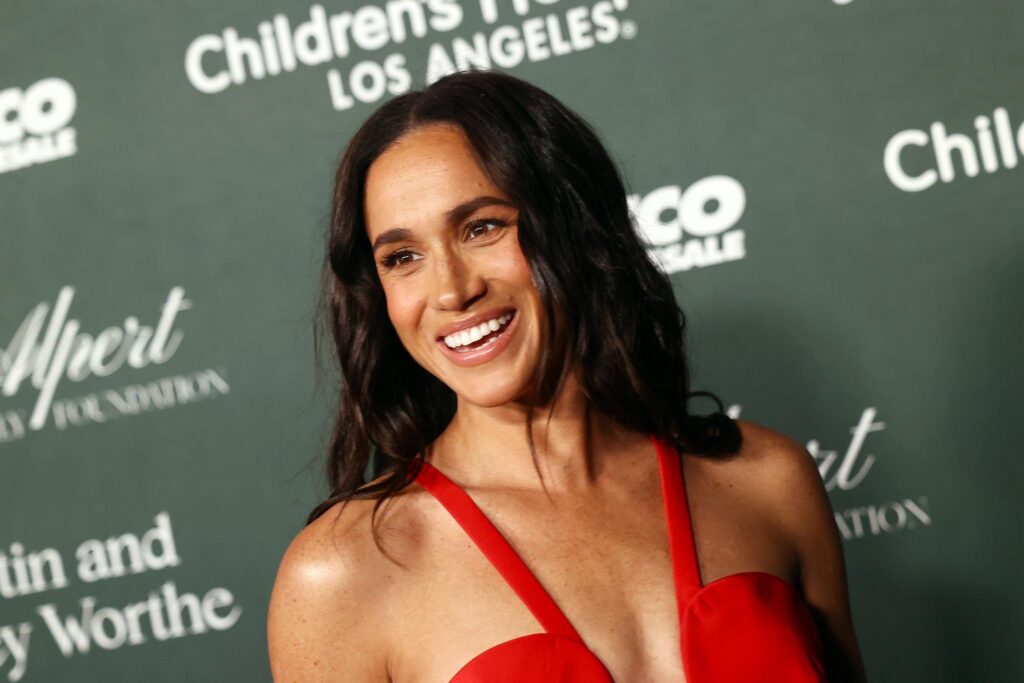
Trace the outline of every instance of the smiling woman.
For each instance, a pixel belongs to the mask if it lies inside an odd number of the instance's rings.
[[[281,561],[267,619],[274,680],[487,682],[590,681],[862,681],[863,671],[850,615],[842,549],[823,484],[808,453],[787,436],[728,416],[714,394],[691,391],[684,342],[685,320],[667,276],[650,260],[629,215],[624,183],[594,130],[551,95],[508,74],[460,72],[388,102],[374,113],[349,142],[336,176],[322,288],[318,351],[326,341],[340,378],[336,416],[327,459],[330,495],[315,508]],[[698,394],[712,398],[719,409],[708,415],[690,414],[687,401]]]
[[[536,363],[542,308],[529,265],[519,245],[518,211],[514,202],[486,176],[476,160],[471,145],[458,125],[435,123],[409,133],[380,156],[369,169],[365,189],[366,230],[377,258],[378,274],[386,298],[389,317],[404,347],[418,364],[460,396],[477,405],[509,402],[526,391],[529,371]],[[477,371],[469,373],[457,369],[473,367]]]

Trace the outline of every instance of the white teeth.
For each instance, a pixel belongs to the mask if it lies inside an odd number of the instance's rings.
[[[479,340],[486,335],[496,331],[504,325],[511,319],[512,315],[508,313],[494,319],[484,322],[477,326],[448,335],[444,339],[445,344],[450,348],[455,348],[466,345]]]

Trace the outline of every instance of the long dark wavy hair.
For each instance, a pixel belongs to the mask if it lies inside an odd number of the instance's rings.
[[[518,238],[545,310],[542,350],[532,380],[534,406],[550,406],[570,371],[577,374],[589,405],[627,428],[654,435],[685,451],[711,456],[737,452],[742,441],[737,423],[726,415],[720,399],[709,392],[691,392],[685,341],[685,316],[676,302],[671,282],[649,257],[630,218],[625,184],[597,134],[583,119],[544,90],[501,72],[476,70],[453,73],[420,90],[400,95],[378,108],[351,138],[336,171],[313,347],[319,359],[325,343],[338,378],[337,407],[327,453],[328,497],[309,513],[308,524],[337,503],[357,498],[375,498],[374,519],[382,502],[410,484],[420,461],[414,459],[440,435],[456,413],[455,392],[415,362],[392,327],[364,223],[364,188],[370,164],[401,137],[418,127],[441,123],[456,124],[465,133],[483,171],[518,207]],[[711,397],[719,410],[708,415],[690,415],[687,399],[699,394]],[[525,434],[536,466],[531,410]],[[367,475],[371,457],[377,474],[394,473],[386,478]]]

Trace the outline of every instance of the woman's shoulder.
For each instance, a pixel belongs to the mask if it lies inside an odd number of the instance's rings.
[[[759,501],[761,514],[770,516],[793,548],[797,560],[800,590],[823,628],[828,631],[827,639],[840,647],[833,648],[833,655],[842,662],[831,665],[844,670],[851,680],[864,680],[863,668],[851,616],[843,545],[827,490],[815,460],[805,446],[781,432],[743,420],[738,420],[745,444],[737,456],[736,469],[745,473],[750,483],[748,489]]]
[[[417,486],[411,485],[381,501],[376,498],[354,498],[336,503],[302,529],[291,541],[282,558],[278,571],[279,577],[300,582],[308,589],[336,590],[341,586],[355,591],[371,585],[376,589],[369,593],[378,595],[387,586],[377,574],[385,563],[397,558],[408,559],[410,553],[415,551],[424,531],[422,509],[427,499],[424,491]],[[389,473],[363,485],[360,489],[386,479]]]
[[[691,467],[708,487],[716,492],[715,497],[721,504],[739,507],[762,519],[772,520],[779,532],[789,539],[798,555],[830,533],[835,524],[830,503],[816,463],[806,447],[785,433],[748,420],[736,419],[743,439],[738,453],[723,457],[690,456]]]
[[[795,553],[802,571],[821,564],[823,559],[834,565],[838,560],[840,542],[831,504],[816,462],[805,446],[784,433],[747,420],[737,420],[743,439],[742,447],[732,464],[723,461],[729,470],[723,477],[733,489],[737,500],[741,498],[752,506],[752,510],[764,519],[770,519],[783,537],[787,539]]]
[[[766,497],[779,504],[800,510],[802,503],[806,504],[808,497],[820,502],[825,495],[825,490],[816,461],[804,445],[788,435],[769,427],[745,420],[737,420],[743,437],[741,452],[748,462],[750,471],[756,482],[764,491]]]
[[[754,494],[769,498],[791,494],[796,491],[816,490],[822,483],[815,461],[805,446],[786,434],[761,424],[743,419],[735,419],[742,437],[739,451],[731,455],[720,457],[693,456],[693,460],[703,462],[702,468],[710,470],[710,476],[718,476],[738,484],[742,482],[747,495]]]
[[[268,610],[268,642],[274,678],[307,680],[314,673],[341,680],[376,680],[387,660],[389,628],[385,620],[392,600],[402,589],[403,577],[410,575],[401,568],[417,562],[424,532],[417,508],[423,505],[423,492],[411,485],[381,503],[374,519],[375,499],[352,499],[335,504],[295,535],[280,560]]]

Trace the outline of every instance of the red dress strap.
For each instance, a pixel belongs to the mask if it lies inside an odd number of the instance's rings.
[[[415,481],[428,491],[445,507],[525,604],[547,633],[567,636],[581,642],[580,636],[564,614],[518,554],[490,520],[463,489],[427,461],[423,461]]]
[[[657,451],[664,505],[668,528],[670,552],[672,561],[678,611],[681,620],[689,601],[702,587],[695,542],[687,498],[680,454],[673,446],[651,435],[651,439]]]

